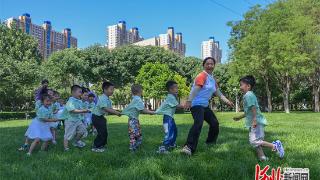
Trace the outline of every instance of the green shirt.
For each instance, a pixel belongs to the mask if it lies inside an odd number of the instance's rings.
[[[37,100],[35,103],[35,111],[37,111],[42,105],[42,104],[41,100]]]
[[[56,102],[52,104],[51,107],[52,111],[54,112],[58,110],[59,110],[60,104],[59,102]]]
[[[133,96],[132,100],[128,106],[123,110],[121,114],[126,115],[130,118],[133,118],[138,119],[140,112],[141,111],[144,109],[144,103],[141,98],[140,96]]]
[[[66,114],[65,115],[65,119],[69,121],[78,121],[83,119],[83,113],[74,113],[70,111],[76,110],[80,110],[84,109],[82,100],[72,97],[70,97],[66,104],[65,109]]]
[[[92,113],[98,116],[101,116],[109,114],[103,109],[106,108],[112,108],[112,102],[109,98],[109,97],[104,94],[103,93],[100,97],[99,95],[98,101],[96,105],[97,106],[94,106]]]
[[[40,106],[40,107],[37,111],[36,113],[37,117],[40,121],[43,121],[43,119],[49,119],[53,117],[52,110],[51,111],[50,107]]]
[[[89,103],[88,101],[89,105],[89,109],[91,110],[95,107],[95,103],[93,102]]]
[[[157,114],[162,114],[167,115],[173,118],[174,114],[176,110],[176,106],[179,104],[177,100],[176,96],[175,96],[172,94],[168,94],[165,100],[163,101],[161,105],[156,111]]]
[[[245,125],[246,128],[250,128],[252,125],[253,118],[252,107],[254,106],[256,109],[256,116],[257,124],[263,125],[267,125],[267,123],[265,118],[262,114],[260,110],[260,108],[257,99],[255,95],[252,91],[248,91],[244,96],[243,98],[244,110],[246,118]]]

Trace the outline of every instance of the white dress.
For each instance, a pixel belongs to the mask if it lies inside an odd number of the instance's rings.
[[[43,141],[48,141],[52,139],[53,138],[50,130],[50,126],[48,122],[46,122],[39,120],[37,117],[33,119],[26,132],[25,135],[27,137],[30,139],[34,139],[38,138],[42,140]]]

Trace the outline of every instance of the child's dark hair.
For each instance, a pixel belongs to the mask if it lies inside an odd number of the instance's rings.
[[[41,82],[42,85],[46,83],[48,84],[50,82],[46,79],[43,79]]]
[[[81,89],[82,91],[82,88],[78,85],[73,85],[71,88],[71,92],[73,92],[77,90],[77,89]]]
[[[166,82],[166,88],[168,92],[172,86],[178,83],[172,80],[170,80]]]
[[[240,79],[240,82],[242,82],[250,85],[251,87],[251,89],[253,89],[256,83],[256,81],[254,77],[255,76],[249,75],[245,76]]]
[[[105,90],[109,88],[109,87],[114,86],[114,84],[110,82],[106,81],[104,83],[103,81],[102,88],[103,93],[104,91]]]
[[[89,93],[89,92],[88,88],[84,87],[82,87],[82,93]]]
[[[213,60],[215,66],[216,62],[216,61],[214,57],[206,57],[203,61],[202,65],[204,66],[207,61],[209,60]]]
[[[51,100],[51,96],[47,94],[43,94],[41,97],[41,102],[42,102],[46,99],[47,99]]]
[[[89,97],[91,97],[95,98],[95,95],[92,93],[91,93],[87,96]]]
[[[133,86],[132,84],[131,91],[133,95],[136,95],[142,91],[142,86],[138,84],[134,84]]]
[[[53,95],[60,95],[60,93],[58,91],[54,90],[53,91]]]

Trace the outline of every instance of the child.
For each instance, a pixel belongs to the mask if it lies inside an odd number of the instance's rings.
[[[90,109],[89,96],[89,90],[88,92],[87,88],[83,88],[82,90],[82,94],[81,98],[83,103],[83,108],[86,109]],[[83,117],[83,122],[87,128],[89,126],[91,119],[91,112],[87,113],[85,113]]]
[[[88,125],[90,130],[88,131],[94,133],[92,134],[96,133],[96,130],[92,124],[92,113],[86,113],[88,114],[86,118],[87,127]],[[93,93],[89,93],[88,99],[89,105],[89,110],[93,110],[96,104],[95,103],[95,95]]]
[[[58,112],[56,114],[56,118],[60,120],[61,122],[60,121],[57,128],[60,129],[61,123],[64,124],[64,112],[63,114],[65,107],[65,100],[61,98],[59,98],[57,102],[58,102],[57,108],[58,106]]]
[[[156,112],[152,111],[149,110],[144,107],[144,103],[141,98],[142,94],[142,86],[140,85],[133,85],[131,88],[132,96],[133,94],[132,100],[128,106],[123,110],[121,114],[127,115],[129,117],[128,124],[128,130],[130,142],[130,146],[129,148],[131,152],[135,152],[142,142],[142,137],[140,125],[139,120],[139,116],[140,112],[141,112],[152,115],[156,114],[154,113]]]
[[[99,96],[97,104],[94,108],[92,112],[92,122],[97,131],[97,135],[94,141],[92,151],[95,152],[104,152],[105,150],[105,146],[107,143],[107,139],[108,135],[106,119],[105,119],[104,115],[113,114],[120,116],[121,116],[120,112],[117,111],[112,108],[112,101],[108,98],[113,95],[114,90],[114,86],[112,83],[108,82],[103,82],[102,86],[103,94]]]
[[[262,114],[260,110],[258,102],[256,97],[252,90],[255,85],[255,78],[252,76],[246,76],[240,79],[240,89],[244,94],[243,98],[244,108],[244,114],[238,117],[234,117],[234,120],[237,121],[245,117],[246,117],[245,125],[249,130],[249,141],[252,146],[256,149],[257,154],[260,161],[266,161],[269,159],[265,155],[263,151],[262,147],[267,147],[277,152],[280,158],[284,158],[284,149],[282,145],[281,141],[277,140],[271,143],[264,141],[264,127],[267,123],[265,118]]]
[[[52,89],[49,89],[45,88],[41,90],[39,94],[40,98],[44,95],[48,95],[52,98],[53,98],[53,94],[54,94]],[[42,103],[41,99],[40,99],[36,101],[35,104],[35,111],[36,111],[41,107]]]
[[[52,98],[53,94],[53,91],[51,89],[43,88],[39,93],[39,95],[38,93],[40,99],[38,99],[35,103],[35,111],[37,112],[42,105],[42,96],[47,96],[51,98]],[[23,145],[19,148],[18,149],[19,151],[23,151],[28,150],[29,146],[29,140],[26,136],[25,141],[24,145]],[[36,120],[36,119],[35,117],[32,121]],[[51,110],[51,105],[50,108]]]
[[[30,148],[27,154],[29,156],[30,156],[36,146],[40,141],[44,141],[41,148],[42,150],[46,150],[48,145],[48,141],[52,139],[52,135],[50,131],[50,127],[48,123],[46,122],[56,122],[57,120],[52,118],[53,116],[52,111],[50,108],[51,103],[51,99],[50,96],[46,95],[42,95],[41,98],[42,105],[41,106],[37,111],[37,116],[32,122],[29,126],[25,134],[25,136],[29,139],[33,139],[35,140],[31,143]]]
[[[60,100],[60,97],[59,92],[55,91],[53,91],[53,96],[52,101],[53,99],[53,104],[51,106],[51,110],[52,108],[53,115],[55,119],[59,119],[57,115],[58,111],[59,111],[60,105],[58,101],[59,98]],[[59,122],[51,122],[49,123],[51,132],[53,137],[52,142],[53,144],[57,144],[56,139],[56,130],[58,126]]]
[[[178,86],[176,82],[171,80],[166,83],[166,87],[168,92],[168,94],[166,98],[162,103],[160,107],[156,111],[157,114],[163,114],[163,127],[165,134],[165,136],[162,144],[159,148],[158,153],[168,153],[170,148],[176,148],[177,128],[173,117],[177,107],[179,108],[183,108],[183,106],[179,104],[177,100],[178,90]]]
[[[82,87],[82,93],[81,97],[82,105],[82,109],[89,109],[89,104],[88,99],[89,91],[86,89],[88,88]],[[88,127],[87,124],[87,119],[86,119],[88,115],[91,112],[86,113],[82,114],[82,121],[86,128]],[[85,136],[86,138],[88,134],[87,130],[86,132],[83,137],[84,138]]]
[[[71,96],[66,104],[64,114],[65,112],[65,125],[64,146],[64,150],[67,151],[69,150],[69,141],[75,138],[75,142],[72,144],[76,147],[77,147],[81,148],[85,146],[85,143],[80,140],[86,133],[86,129],[83,123],[82,122],[82,118],[83,114],[89,112],[89,110],[87,109],[83,109],[82,106],[81,96],[82,94],[82,89],[81,87],[77,85],[72,85],[71,90],[72,96]]]

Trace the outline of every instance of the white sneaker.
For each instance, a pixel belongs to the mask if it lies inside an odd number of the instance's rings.
[[[72,145],[76,147],[83,148],[85,145],[85,143],[79,140],[80,141],[73,142]]]
[[[258,159],[262,162],[268,161],[270,159],[268,157],[264,156],[263,156]]]
[[[52,144],[56,145],[57,143],[55,139],[54,141],[53,139]]]
[[[276,149],[277,153],[281,159],[282,157],[283,159],[285,152],[283,146],[280,140],[277,140],[273,142],[274,145]]]
[[[105,151],[105,148],[92,148],[91,150],[94,152],[101,153]]]
[[[192,154],[192,152],[190,148],[186,145],[185,145],[182,150],[181,152],[189,156],[193,155]]]

